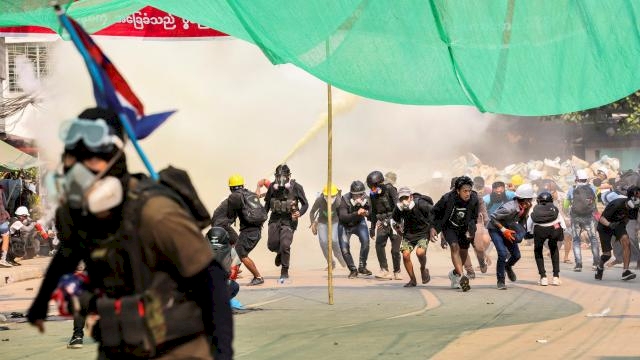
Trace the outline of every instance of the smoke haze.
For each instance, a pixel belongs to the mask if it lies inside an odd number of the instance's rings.
[[[238,40],[156,42],[149,41],[98,38],[97,42],[118,68],[144,104],[146,113],[177,109],[176,113],[149,138],[141,143],[154,166],[159,170],[169,164],[188,170],[203,200],[211,212],[228,193],[227,178],[231,173],[240,173],[245,177],[248,189],[254,190],[257,179],[272,175],[276,166],[326,111],[326,84],[290,65],[273,66],[255,46]],[[399,186],[423,183],[438,169],[446,174],[452,160],[466,152],[478,150],[478,140],[493,119],[492,115],[479,113],[475,108],[459,106],[405,106],[360,98],[349,110],[335,117],[333,141],[333,164],[334,182],[346,192],[352,180],[363,180],[371,170],[397,171]],[[43,157],[56,165],[62,146],[57,138],[59,122],[76,116],[83,109],[94,105],[92,89],[85,65],[71,43],[58,41],[52,53],[51,75],[46,82],[44,103],[23,124],[40,143],[44,151]],[[295,179],[303,185],[311,204],[326,181],[327,162],[326,125],[318,133],[295,152],[288,161]],[[305,215],[295,236],[292,254],[292,266],[323,267],[324,261],[316,240],[308,230],[309,220]],[[266,250],[266,230],[261,242],[252,255],[266,274],[273,270],[272,255]],[[129,149],[128,157],[130,166],[134,171],[145,171],[133,150]],[[370,255],[372,271],[377,265],[373,246]],[[359,243],[354,239],[352,250],[359,251]]]

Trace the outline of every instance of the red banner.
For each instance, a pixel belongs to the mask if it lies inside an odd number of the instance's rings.
[[[222,37],[227,35],[218,31],[198,24],[155,8],[149,5],[117,22],[93,34],[93,35],[106,36],[138,37],[149,38],[203,38]],[[17,27],[0,27],[0,36],[50,35],[56,34],[55,32],[47,28],[35,26],[21,26]]]

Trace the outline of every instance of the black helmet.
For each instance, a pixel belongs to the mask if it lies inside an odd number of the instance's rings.
[[[225,246],[229,244],[229,235],[227,231],[223,228],[219,227],[213,227],[207,232],[206,236],[208,240],[213,247],[220,247]]]
[[[553,201],[552,193],[545,191],[538,194],[537,198],[537,202],[540,204],[552,203]]]
[[[473,187],[473,182],[471,178],[467,176],[461,176],[457,178],[456,178],[454,182],[454,186],[455,190],[457,190],[461,189],[464,185],[469,185],[472,189]]]
[[[353,194],[360,194],[365,192],[365,186],[361,181],[357,180],[355,181],[353,181],[350,186],[350,192]]]
[[[287,164],[282,164],[277,166],[275,171],[275,175],[289,176],[291,173],[290,169]]]
[[[368,187],[371,188],[375,186],[378,187],[384,183],[384,175],[379,171],[373,171],[368,175],[366,180],[367,184]]]

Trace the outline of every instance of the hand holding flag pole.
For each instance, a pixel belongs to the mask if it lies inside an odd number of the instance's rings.
[[[125,131],[148,171],[153,180],[159,180],[158,174],[154,169],[138,141],[149,135],[175,111],[171,111],[155,114],[145,115],[143,105],[128,85],[126,81],[111,62],[81,26],[66,14],[59,4],[54,4],[54,8],[61,24],[70,35],[72,41],[85,61],[93,84],[95,98],[98,106],[111,109],[117,113]]]

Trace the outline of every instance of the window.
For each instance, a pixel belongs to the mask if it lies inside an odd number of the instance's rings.
[[[45,77],[49,71],[48,65],[49,43],[37,42],[26,42],[24,43],[10,43],[6,44],[7,49],[8,89],[9,93],[19,93],[23,91],[18,84],[18,76],[16,66],[16,58],[20,56],[26,56],[27,59],[32,62],[36,76],[38,79]]]

